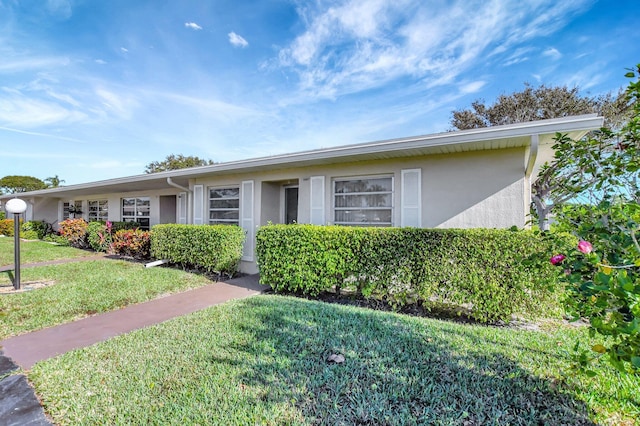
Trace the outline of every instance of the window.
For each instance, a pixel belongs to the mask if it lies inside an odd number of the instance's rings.
[[[233,188],[209,188],[209,224],[239,224],[239,198],[240,192],[238,187]]]
[[[82,201],[74,201],[70,202],[63,202],[63,220],[71,218],[82,218]]]
[[[94,201],[88,201],[88,222],[95,221],[108,221],[108,200],[96,200]]]
[[[140,229],[149,230],[150,224],[150,197],[136,197],[134,198],[122,198],[122,220],[126,222],[136,222],[140,224]]]
[[[339,179],[334,180],[334,224],[360,226],[392,226],[393,208],[393,177],[371,177],[369,178],[361,178]]]

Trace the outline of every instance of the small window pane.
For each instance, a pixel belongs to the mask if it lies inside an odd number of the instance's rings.
[[[222,219],[238,221],[239,217],[239,212],[237,211],[210,211],[210,219]]]
[[[214,199],[219,198],[239,198],[239,188],[227,188],[223,189],[211,189],[210,192],[210,198]]]
[[[217,199],[215,200],[210,200],[210,208],[213,209],[222,209],[235,208],[235,209],[239,208],[239,199]]]
[[[335,207],[361,207],[365,208],[370,207],[391,207],[392,203],[392,199],[391,194],[362,195],[355,195],[336,195],[335,200]]]

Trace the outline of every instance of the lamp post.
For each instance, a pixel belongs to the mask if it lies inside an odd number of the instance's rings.
[[[14,215],[14,258],[15,262],[14,275],[14,289],[18,290],[21,288],[20,281],[20,233],[19,216],[26,211],[27,207],[25,201],[15,198],[6,202],[5,207],[7,213]]]

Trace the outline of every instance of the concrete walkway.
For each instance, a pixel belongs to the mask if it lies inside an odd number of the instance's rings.
[[[244,298],[261,293],[269,288],[259,284],[259,275],[249,275],[164,297],[61,325],[9,338],[0,342],[0,413],[0,425],[16,425],[47,426],[51,424],[46,417],[43,409],[24,375],[10,374],[20,368],[28,370],[37,362],[80,348],[88,346],[131,331],[159,323],[234,299]],[[86,257],[67,261],[94,260]]]
[[[243,298],[261,293],[268,288],[258,283],[259,275],[249,275],[179,293],[86,318],[69,323],[9,338],[0,342],[4,354],[20,367],[27,370],[37,362],[80,348],[85,347],[121,334],[162,322],[175,317],[187,314],[234,299]]]

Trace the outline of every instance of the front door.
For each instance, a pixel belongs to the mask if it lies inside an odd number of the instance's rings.
[[[284,188],[284,220],[286,224],[297,223],[298,219],[298,186],[288,186]]]

